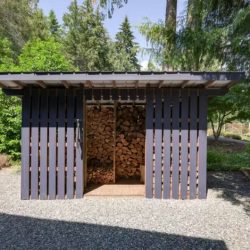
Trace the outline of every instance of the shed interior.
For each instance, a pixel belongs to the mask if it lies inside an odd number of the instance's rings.
[[[145,104],[123,103],[115,101],[107,103],[93,102],[86,103],[86,142],[86,146],[85,183],[86,193],[94,195],[144,195],[145,191],[144,185],[145,165]]]

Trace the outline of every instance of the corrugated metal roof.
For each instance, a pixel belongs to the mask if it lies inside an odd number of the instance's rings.
[[[39,86],[43,88],[58,86],[63,86],[67,88],[83,86],[91,88],[101,87],[102,88],[110,88],[114,87],[118,88],[122,88],[126,87],[131,88],[138,88],[147,86],[162,87],[172,87],[191,88],[204,87],[210,89],[214,89],[227,88],[240,81],[245,79],[245,72],[177,72],[179,71],[171,72],[163,71],[159,72],[143,71],[141,72],[20,72],[0,72],[0,87],[5,88],[20,89],[29,86]]]

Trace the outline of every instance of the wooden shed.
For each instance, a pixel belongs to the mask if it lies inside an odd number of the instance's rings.
[[[119,184],[118,179],[134,175],[135,179],[139,177],[142,183],[145,197],[149,198],[170,199],[182,199],[207,198],[207,110],[208,98],[220,95],[224,95],[231,86],[245,77],[243,72],[71,72],[35,72],[31,73],[0,73],[0,86],[7,95],[21,96],[22,100],[22,150],[21,199],[63,199],[82,198],[87,191],[87,180],[94,181],[90,177],[109,173],[110,182]],[[103,163],[103,170],[97,169]],[[88,173],[88,165],[92,166]],[[88,129],[94,130],[88,133]]]

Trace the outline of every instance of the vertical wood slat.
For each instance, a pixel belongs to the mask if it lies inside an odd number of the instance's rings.
[[[68,90],[67,93],[67,198],[71,199],[74,198],[74,94],[73,90]]]
[[[152,89],[148,88],[147,91],[146,96],[147,100],[146,107],[146,133],[145,158],[146,178],[146,186],[145,184],[146,190],[146,198],[153,198],[153,96]]]
[[[199,143],[199,148],[198,155],[199,153],[198,160],[199,174],[198,187],[198,195],[200,199],[205,199],[207,195],[207,95],[206,97],[205,91],[201,90],[199,92]]]
[[[56,123],[57,105],[56,90],[50,90],[49,99],[49,199],[55,199],[56,197]]]
[[[170,92],[167,88],[164,92],[164,101],[163,130],[164,128],[163,135],[163,140],[164,144],[163,149],[163,198],[165,199],[169,199],[170,197],[170,178],[171,150],[171,106],[170,108],[171,101],[170,97],[171,98]]]
[[[182,109],[181,110],[181,197],[182,199],[186,199],[187,197],[188,173],[188,103],[189,105],[188,98],[188,94],[186,90],[182,90],[182,98],[181,105]]]
[[[59,91],[58,89],[58,180],[57,184],[58,196],[59,199],[64,199],[65,197],[65,91],[64,89],[60,89]]]
[[[41,111],[40,117],[41,121],[40,122],[40,199],[47,199],[48,190],[47,189],[48,181],[47,183],[48,164],[48,160],[47,162],[48,156],[48,91],[42,89],[41,94],[41,102],[40,113]]]
[[[84,132],[84,116],[85,118],[84,109],[85,101],[83,97],[83,92],[79,91],[81,92],[76,95],[76,124],[77,122],[76,131],[76,198],[83,198],[84,182],[83,161],[84,163],[83,155],[84,157],[83,152],[85,151],[84,147],[84,140],[83,136]]]
[[[32,91],[32,118],[31,139],[31,146],[32,144],[31,151],[31,199],[38,199],[39,195],[39,188],[38,171],[39,162],[38,164],[39,142],[39,90],[35,89],[33,90]]]
[[[22,120],[21,141],[21,155],[22,159],[21,160],[22,164],[21,175],[21,200],[25,200],[30,198],[30,173],[29,169],[30,165],[30,110],[31,106],[30,104],[31,98],[29,92],[27,90],[22,98]]]
[[[156,100],[155,111],[155,198],[161,198],[162,196],[162,95],[161,90],[159,87],[156,91],[155,96]]]
[[[173,142],[173,153],[172,172],[172,198],[177,199],[179,198],[179,91],[177,90],[173,90],[173,101],[172,124],[173,128],[172,133],[173,139],[172,144]]]
[[[192,199],[196,198],[196,177],[197,157],[197,90],[190,90],[190,175],[190,199]]]

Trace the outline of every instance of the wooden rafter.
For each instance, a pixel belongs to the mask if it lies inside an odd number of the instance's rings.
[[[43,82],[45,81],[39,81],[41,80],[37,81],[37,84],[41,87],[45,89],[47,87],[45,83]]]
[[[113,88],[116,88],[117,87],[115,79],[114,81],[113,79],[112,84]]]
[[[159,88],[161,88],[163,86],[164,82],[164,80],[160,80],[162,81],[159,81]]]
[[[184,80],[181,84],[181,88],[184,88],[188,85],[189,81],[190,80]]]
[[[207,88],[211,87],[214,83],[216,81],[212,80],[209,80],[211,81],[207,81],[205,84],[205,88]]]
[[[91,81],[87,80],[86,83],[87,87],[92,88],[93,88],[93,85]]]
[[[26,84],[20,81],[13,81],[14,85],[15,84],[20,88],[22,88],[26,86]]]
[[[62,81],[62,82],[64,86],[64,87],[68,89],[69,88],[69,84],[68,81],[64,81],[66,80]]]
[[[2,88],[6,88],[6,87],[1,81],[0,83],[0,87]]]

